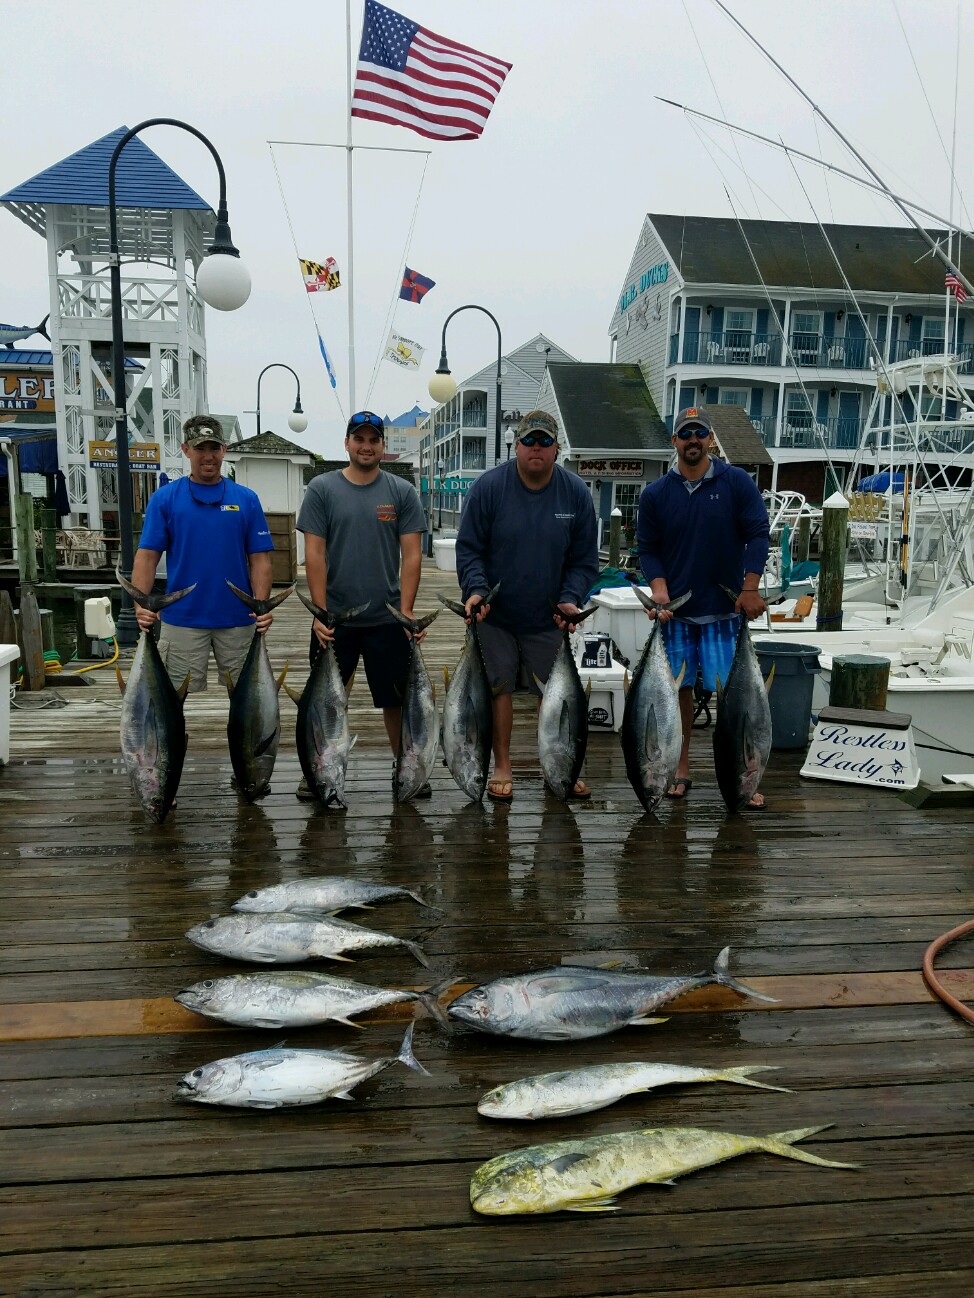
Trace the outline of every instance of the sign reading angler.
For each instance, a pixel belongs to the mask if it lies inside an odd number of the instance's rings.
[[[668,261],[664,261],[652,267],[641,275],[637,285],[634,281],[625,291],[620,299],[620,311],[625,311],[637,297],[651,287],[665,283],[668,279],[669,265]]]

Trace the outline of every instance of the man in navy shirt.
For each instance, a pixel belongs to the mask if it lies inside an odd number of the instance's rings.
[[[693,686],[700,671],[705,689],[714,691],[717,677],[726,682],[733,658],[742,615],[751,621],[767,609],[758,589],[769,552],[769,521],[766,507],[750,475],[709,455],[712,424],[703,410],[688,407],[677,416],[672,439],[678,460],[675,466],[643,490],[638,504],[636,538],[641,568],[655,601],[663,604],[691,590],[692,597],[676,615],[662,609],[657,615],[674,675],[687,664],[680,696],[683,742],[677,773],[667,795],[683,799],[692,787],[688,766],[693,712]],[[741,592],[733,607],[722,587]],[[765,804],[758,793],[749,805],[756,810]]]
[[[493,693],[493,774],[486,793],[494,801],[511,802],[513,793],[510,745],[513,726],[513,691],[521,674],[535,693],[534,677],[546,682],[567,623],[561,614],[577,612],[598,575],[597,526],[591,496],[579,477],[556,465],[558,428],[554,417],[540,410],[525,414],[517,428],[515,456],[478,478],[466,497],[456,544],[457,573],[467,614],[481,622],[479,636]],[[577,798],[590,798],[589,788],[579,779],[572,794]],[[489,606],[482,601],[498,582],[501,590]]]

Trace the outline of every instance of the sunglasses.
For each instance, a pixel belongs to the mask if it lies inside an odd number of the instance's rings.
[[[364,425],[368,425],[381,431],[385,431],[382,419],[378,416],[370,412],[361,412],[353,415],[348,423],[348,430]]]
[[[710,439],[710,431],[699,427],[687,427],[679,431],[676,435],[679,440],[685,441],[696,438],[702,440]]]
[[[518,438],[520,443],[528,447],[533,447],[537,445],[543,448],[549,448],[556,443],[556,438],[550,434],[534,433],[529,433]]]

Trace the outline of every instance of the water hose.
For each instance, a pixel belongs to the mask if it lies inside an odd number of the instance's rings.
[[[111,641],[114,645],[114,655],[109,659],[93,663],[85,667],[79,668],[72,674],[82,674],[89,671],[112,665],[118,660],[120,651],[119,644],[116,638]]]
[[[974,931],[974,919],[958,926],[936,939],[927,949],[924,955],[922,968],[924,980],[931,991],[968,1022],[974,1024],[974,1011],[947,991],[937,979],[933,962],[939,952],[951,942],[964,935]]]

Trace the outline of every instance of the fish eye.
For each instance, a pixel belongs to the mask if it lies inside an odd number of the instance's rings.
[[[203,1074],[203,1068],[198,1068],[192,1072],[191,1075],[194,1078],[201,1078]]]
[[[215,919],[209,919],[201,924],[202,929],[212,929],[215,925],[216,922]]]
[[[214,980],[210,979],[202,981],[202,987],[208,989],[212,988],[214,985]]]
[[[246,894],[247,898],[251,899],[255,899],[258,895],[257,890],[251,890]]]

